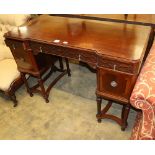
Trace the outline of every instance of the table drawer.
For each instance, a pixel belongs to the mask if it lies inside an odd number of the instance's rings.
[[[113,70],[120,71],[128,73],[132,73],[133,74],[138,72],[138,66],[140,66],[136,63],[131,63],[133,62],[129,63],[117,60],[115,60],[111,58],[107,58],[100,56],[98,58],[98,66],[108,68]]]
[[[30,48],[35,52],[33,53],[38,53],[42,52],[44,53],[51,54],[64,57],[74,59],[81,61],[93,63],[96,63],[97,61],[97,59],[96,54],[90,51],[73,48],[60,46],[56,45],[51,45],[44,43],[32,42],[32,41],[28,44],[30,44]]]
[[[74,52],[74,49],[69,48],[61,46],[54,45],[50,45],[42,43],[34,42],[30,42],[30,47],[33,51],[34,53],[38,52],[36,53],[44,53],[51,54],[59,56],[71,58],[76,59],[80,58],[79,57],[78,52]]]
[[[118,97],[122,97],[128,99],[129,99],[132,89],[133,89],[136,78],[136,76],[132,74],[126,74],[121,72],[115,71],[109,69],[99,68],[98,71],[98,91],[101,92]]]

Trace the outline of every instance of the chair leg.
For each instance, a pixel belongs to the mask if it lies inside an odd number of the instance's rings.
[[[71,76],[69,65],[69,62],[67,58],[65,58],[66,65],[67,69],[68,76]]]
[[[27,91],[30,95],[32,98],[33,95],[30,89],[26,78],[24,73],[21,73],[21,76],[23,80],[26,87]]]
[[[18,104],[18,102],[16,98],[15,94],[10,95],[9,93],[10,100],[11,99],[13,101],[14,105],[15,108]]]
[[[41,92],[47,104],[48,102],[49,104],[48,96],[46,92],[44,86],[43,81],[39,76],[38,81],[39,85],[41,89]]]

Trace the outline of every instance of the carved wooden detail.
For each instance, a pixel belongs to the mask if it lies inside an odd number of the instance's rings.
[[[96,53],[93,52],[89,50],[83,50],[75,48],[67,47],[48,44],[35,42],[30,41],[29,43],[30,47],[34,53],[35,54],[42,52],[43,53],[51,54],[64,57],[77,60],[79,61],[88,62],[86,63],[96,64],[97,62],[97,58]]]

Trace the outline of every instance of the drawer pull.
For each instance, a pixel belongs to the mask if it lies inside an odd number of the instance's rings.
[[[113,68],[114,72],[116,69],[116,65],[114,65]]]
[[[81,59],[81,55],[79,55],[79,62]]]
[[[14,44],[12,45],[14,50],[16,49]]]
[[[42,54],[43,50],[42,52],[42,47],[40,47],[40,51]]]
[[[117,82],[113,81],[109,84],[113,87],[117,87],[118,83],[117,85]]]

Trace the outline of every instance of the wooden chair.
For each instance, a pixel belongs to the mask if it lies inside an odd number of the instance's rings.
[[[14,57],[18,67],[18,69],[21,73],[22,78],[25,84],[27,91],[30,95],[31,96],[33,96],[33,93],[40,93],[44,98],[47,103],[49,102],[48,97],[51,89],[57,81],[67,73],[69,77],[71,75],[70,72],[69,66],[68,59],[65,59],[66,63],[66,70],[64,70],[62,59],[61,57],[54,56],[42,53],[35,55],[33,53],[29,48],[24,48],[25,46],[23,42],[21,41],[15,41],[11,39],[6,39],[7,46],[8,45],[11,49],[12,53]],[[61,72],[49,85],[47,89],[45,89],[44,82],[51,76],[53,72],[55,72],[57,71]],[[35,85],[31,87],[29,86],[28,81],[26,78],[26,74],[36,78],[38,83]],[[60,66],[59,68],[55,66],[56,61],[59,61]],[[46,72],[49,71],[48,73]]]
[[[6,94],[5,95],[5,96],[10,98],[13,102],[15,108],[17,105],[17,100],[15,94],[17,89],[23,84],[23,80],[21,78],[20,73],[17,69],[17,66],[15,61],[12,55],[10,50],[6,45],[4,40],[6,39],[3,37],[5,33],[19,27],[21,25],[28,21],[32,18],[31,15],[27,14],[0,14],[0,93]]]
[[[23,82],[20,75],[19,70],[18,72],[16,63],[13,58],[9,58],[11,59],[6,59],[0,60],[0,72],[1,70],[0,77],[0,92],[4,94],[12,100],[14,104],[14,107],[16,107],[18,103],[15,95],[16,90],[23,84]]]

